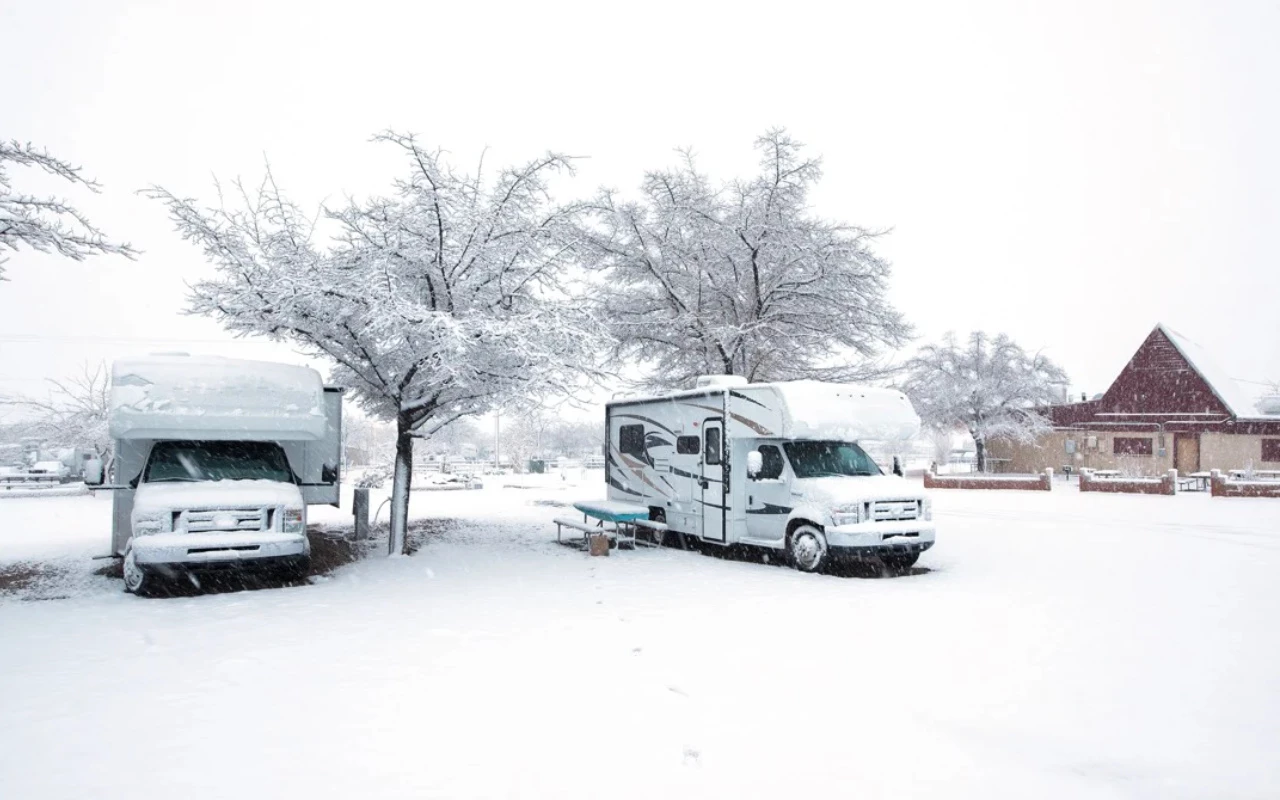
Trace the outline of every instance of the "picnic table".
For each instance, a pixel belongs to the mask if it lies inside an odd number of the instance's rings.
[[[629,542],[633,549],[638,543],[636,537],[637,528],[643,528],[664,534],[668,527],[663,523],[649,520],[649,511],[647,507],[632,503],[605,500],[601,501],[581,501],[573,503],[573,507],[583,513],[583,522],[559,517],[553,520],[557,527],[557,541],[561,542],[564,528],[583,532],[583,547],[587,544],[587,537],[594,534],[603,533],[616,541],[619,547],[624,542]]]
[[[1207,471],[1194,472],[1188,473],[1183,478],[1193,482],[1194,491],[1209,491],[1210,487],[1211,473]],[[1180,485],[1178,488],[1183,489],[1183,480],[1181,477],[1179,481]]]

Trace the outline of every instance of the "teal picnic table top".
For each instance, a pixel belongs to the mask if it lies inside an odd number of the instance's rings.
[[[636,504],[617,501],[580,501],[573,503],[573,507],[590,517],[614,523],[648,519],[649,512],[647,507]]]

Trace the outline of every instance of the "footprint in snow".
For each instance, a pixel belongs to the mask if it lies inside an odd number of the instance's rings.
[[[683,755],[682,764],[686,766],[700,766],[700,752],[692,747],[686,746],[683,751]]]

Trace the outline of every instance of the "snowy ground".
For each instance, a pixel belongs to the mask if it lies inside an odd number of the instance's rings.
[[[0,597],[0,795],[17,798],[221,797],[675,797],[1274,798],[1280,787],[1280,501],[1023,492],[935,491],[939,544],[921,560],[921,574],[888,579],[809,576],[791,570],[670,550],[643,550],[594,559],[554,544],[553,504],[601,495],[598,474],[513,478],[535,487],[414,493],[413,516],[449,519],[414,557],[362,561],[308,587],[138,601],[106,577],[86,577],[46,603]],[[91,573],[88,557],[107,548],[110,500],[101,496],[0,501],[0,562],[49,558]],[[350,512],[325,509],[321,520],[344,525]]]

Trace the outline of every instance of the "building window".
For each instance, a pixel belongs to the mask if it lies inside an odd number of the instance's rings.
[[[1075,439],[1065,439],[1064,444],[1065,452],[1068,454],[1072,454],[1076,453],[1077,448],[1077,444]]]
[[[1261,445],[1261,460],[1265,462],[1280,462],[1280,439],[1263,439]]]
[[[621,453],[643,458],[645,451],[644,425],[622,425],[619,430],[619,449]]]
[[[1149,456],[1153,454],[1153,438],[1115,437],[1113,441],[1113,455],[1136,455]]]
[[[721,462],[721,430],[718,428],[707,428],[705,432],[705,465],[719,465]]]
[[[779,448],[773,445],[765,445],[758,448],[762,458],[762,464],[760,472],[755,476],[757,480],[768,480],[781,478],[784,464],[783,456]]]
[[[676,444],[676,450],[678,454],[687,455],[695,455],[699,453],[700,449],[700,441],[698,436],[678,436]]]

